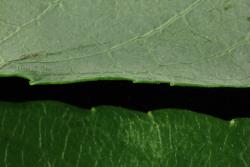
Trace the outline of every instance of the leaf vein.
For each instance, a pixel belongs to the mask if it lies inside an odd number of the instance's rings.
[[[24,28],[36,21],[40,20],[42,17],[46,15],[48,11],[52,9],[58,5],[63,1],[61,0],[58,0],[54,1],[51,5],[51,3],[40,13],[33,18],[17,27],[14,31],[0,40],[0,45],[7,41],[13,37]]]

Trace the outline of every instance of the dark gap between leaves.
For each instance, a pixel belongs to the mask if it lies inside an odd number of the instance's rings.
[[[28,81],[20,78],[0,78],[0,101],[19,102],[37,100],[53,100],[60,101],[84,108],[90,108],[94,106],[105,105],[110,105],[119,106],[144,112],[151,110],[165,108],[174,108],[187,109],[196,112],[214,116],[222,119],[229,120],[233,118],[246,117],[250,117],[250,110],[248,109],[250,96],[250,88],[204,88],[182,87],[172,87],[167,84],[134,84],[129,81],[101,81],[80,83],[61,85],[47,85],[29,86]]]

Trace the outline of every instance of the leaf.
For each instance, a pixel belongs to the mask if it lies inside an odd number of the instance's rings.
[[[246,166],[250,166],[250,119],[236,119],[229,121],[225,121],[192,112],[173,109],[163,109],[147,113],[141,113],[117,107],[104,106],[100,107],[92,108],[91,111],[78,108],[66,104],[46,101],[48,102],[31,102],[19,104],[0,102],[0,166],[7,167],[25,167],[29,166],[40,167],[53,167],[110,166],[118,167],[133,166],[184,166]]]
[[[137,82],[168,82],[172,84],[183,85],[213,86],[250,87],[250,0],[158,0],[152,1],[148,0],[142,1],[126,0],[128,1],[112,0],[76,0],[72,1],[60,0],[46,0],[40,1],[20,0],[1,0],[0,9],[0,76],[21,76],[30,79],[31,84],[58,83],[64,83],[80,81],[106,79],[127,79]]]

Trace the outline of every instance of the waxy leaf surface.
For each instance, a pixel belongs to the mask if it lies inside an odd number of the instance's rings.
[[[117,167],[129,167],[133,166],[148,167],[158,167],[162,166],[177,167],[198,167],[196,166],[212,167],[233,166],[246,167],[250,165],[250,119],[236,119],[229,121],[224,121],[211,117],[188,111],[172,109],[163,109],[146,113],[142,113],[126,109],[115,107],[105,106],[93,108],[90,110],[85,110],[68,105],[56,102],[31,102],[18,104],[8,103],[0,103],[0,167],[91,167],[95,166],[108,167],[112,166]]]

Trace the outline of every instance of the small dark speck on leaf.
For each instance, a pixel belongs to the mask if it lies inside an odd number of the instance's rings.
[[[31,57],[35,57],[39,56],[39,53],[33,53],[32,52]]]
[[[248,18],[247,16],[247,21],[249,21],[250,23],[250,15]]]
[[[224,7],[225,12],[226,11],[234,7],[232,5],[228,5]]]
[[[40,53],[32,53],[30,54],[24,55],[19,59],[17,60],[24,60],[32,58],[35,58],[41,55]]]
[[[27,58],[35,58],[39,56],[41,54],[37,53],[32,53],[29,55],[27,55]]]

